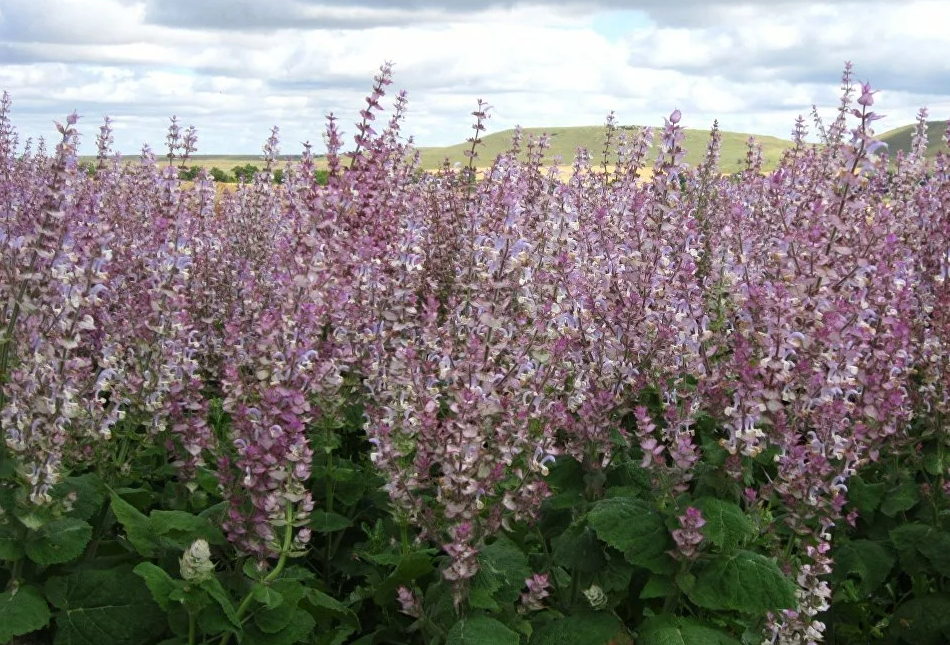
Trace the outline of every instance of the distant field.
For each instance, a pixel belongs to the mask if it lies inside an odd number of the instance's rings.
[[[878,138],[888,144],[888,148],[891,158],[895,157],[898,150],[909,152],[911,148],[912,139],[916,124],[899,127],[881,134]],[[947,129],[947,123],[942,121],[931,121],[927,123],[928,128],[927,133],[928,138],[927,157],[932,159],[940,149],[946,151],[943,136]]]
[[[578,147],[585,147],[591,154],[595,165],[600,165],[605,136],[604,126],[523,128],[525,136],[548,133],[551,145],[544,156],[549,166],[557,155],[561,157],[559,164],[564,172],[569,172]],[[725,174],[743,169],[749,133],[723,132],[720,167]],[[441,167],[447,157],[451,163],[468,164],[464,152],[470,149],[469,142],[442,147],[419,147],[423,169],[434,170]],[[230,174],[235,167],[251,164],[259,167],[263,164],[259,155],[196,155],[190,159],[188,165],[209,168],[216,167]],[[483,145],[478,147],[477,167],[482,171],[490,166],[494,159],[509,148],[514,130],[505,130],[483,136]],[[686,163],[695,166],[701,162],[709,139],[709,131],[687,128],[685,135]],[[764,162],[763,169],[767,171],[775,167],[783,152],[793,145],[791,141],[769,136],[756,136],[756,141],[762,146]],[[909,151],[914,125],[906,125],[881,134],[879,138],[887,143],[892,159],[898,150]],[[938,150],[945,149],[942,139],[946,126],[945,122],[933,121],[928,123],[928,158],[933,158]],[[283,155],[280,164],[300,159],[298,155]],[[315,162],[318,169],[326,169],[325,159],[318,157]],[[620,126],[617,134],[625,130],[630,134],[637,126]],[[613,166],[615,158],[611,153],[608,165]],[[135,163],[137,156],[128,156],[128,161]],[[81,157],[80,161],[92,161],[93,157]]]
[[[523,128],[524,136],[548,133],[551,145],[545,156],[551,161],[557,154],[562,157],[562,164],[571,165],[578,147],[586,147],[590,152],[596,164],[602,159],[605,131],[603,126],[580,126],[576,127]],[[743,168],[749,134],[722,132],[721,165],[723,172],[731,173]],[[468,163],[464,153],[472,144],[462,143],[446,147],[419,148],[424,168],[438,168],[446,157],[452,162]],[[483,145],[478,147],[478,167],[488,166],[495,157],[508,149],[514,130],[506,130],[483,136]],[[686,163],[694,166],[701,162],[709,139],[709,131],[686,129],[683,147],[687,150]],[[775,166],[784,150],[792,146],[792,142],[775,137],[757,136],[756,141],[762,146],[766,169]],[[634,126],[624,126],[625,129],[632,130]],[[615,160],[611,154],[610,164]]]

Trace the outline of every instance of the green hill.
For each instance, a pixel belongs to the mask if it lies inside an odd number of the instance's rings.
[[[551,137],[551,147],[546,153],[546,159],[551,160],[556,155],[561,155],[563,165],[570,165],[574,159],[577,147],[586,147],[590,152],[595,164],[600,163],[604,143],[605,131],[603,126],[580,126],[576,127],[523,128],[525,136],[546,133]],[[721,165],[723,172],[735,172],[743,167],[749,134],[729,132],[722,132]],[[423,167],[434,168],[440,166],[446,157],[453,163],[468,164],[464,152],[472,147],[470,143],[462,143],[450,146],[419,148]],[[489,166],[495,157],[508,149],[514,130],[507,130],[483,136],[483,144],[477,150],[479,156],[476,165],[482,167]],[[695,166],[701,162],[709,139],[709,131],[686,129],[685,134],[686,163]],[[756,140],[762,146],[766,169],[773,168],[784,150],[794,145],[789,141],[769,136],[757,136]],[[640,126],[619,126],[619,129],[631,131]]]
[[[911,148],[912,139],[916,124],[901,127],[885,132],[877,137],[888,145],[888,150],[892,160],[900,149],[908,153]],[[947,123],[943,121],[929,121],[927,133],[928,137],[927,158],[933,158],[940,149],[946,151],[946,146],[943,140],[943,136],[947,129]]]

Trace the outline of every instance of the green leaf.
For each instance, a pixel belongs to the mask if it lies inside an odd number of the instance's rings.
[[[638,499],[615,497],[603,499],[597,502],[588,514],[588,522],[599,538],[611,546],[621,551],[630,563],[644,567],[655,573],[672,573],[675,569],[675,563],[667,553],[673,546],[667,529],[661,517],[646,503]]]
[[[142,562],[133,569],[134,573],[143,579],[151,594],[156,603],[165,611],[169,611],[169,599],[171,594],[180,587],[180,581],[176,581],[166,572],[156,565],[150,562]]]
[[[676,586],[670,577],[652,574],[649,578],[638,596],[642,599],[663,598],[668,596],[676,590]]]
[[[216,577],[200,581],[199,585],[218,605],[230,623],[240,634],[241,626],[241,621],[236,612],[236,610],[229,595]]]
[[[835,565],[833,571],[833,579],[840,582],[853,575],[860,579],[859,592],[864,595],[869,594],[878,588],[886,579],[894,563],[894,557],[884,546],[869,540],[852,540],[840,545],[836,551],[834,557]]]
[[[560,535],[552,540],[552,558],[561,565],[585,573],[596,572],[603,568],[607,561],[603,548],[593,531],[589,527],[582,525],[576,525],[567,529]]]
[[[47,603],[38,589],[31,586],[23,586],[15,593],[8,591],[0,594],[0,643],[7,643],[16,636],[22,636],[43,628],[48,624],[51,616]]]
[[[139,554],[145,557],[153,557],[157,555],[161,548],[157,538],[153,531],[148,517],[142,513],[135,507],[126,501],[116,493],[111,493],[111,507],[117,519],[123,527],[129,541]]]
[[[302,585],[295,581],[276,580],[270,584],[272,594],[277,594],[283,600],[271,608],[265,608],[254,613],[254,622],[261,631],[270,634],[276,633],[286,628],[292,621],[296,615],[299,602],[306,595],[307,589]],[[257,597],[257,588],[255,588],[255,597]]]
[[[870,484],[866,482],[858,475],[849,479],[848,484],[848,493],[847,495],[848,503],[854,506],[862,517],[870,517],[879,506],[884,495],[885,487],[884,483],[880,483]]]
[[[309,524],[316,532],[323,534],[338,532],[350,528],[353,524],[351,520],[342,515],[335,513],[322,510],[315,510],[312,514]]]
[[[715,545],[726,550],[730,550],[756,537],[756,530],[751,521],[738,504],[711,497],[704,497],[696,500],[693,505],[701,511],[706,523],[701,530],[704,536]]]
[[[254,599],[265,606],[266,609],[273,609],[282,604],[284,600],[283,595],[276,591],[268,585],[261,583],[256,583],[252,588],[252,594]]]
[[[640,627],[637,645],[740,645],[740,642],[728,634],[705,622],[685,617],[666,615],[649,617]]]
[[[880,506],[881,513],[889,517],[894,517],[899,513],[909,510],[915,506],[919,501],[919,489],[916,483],[912,481],[908,481],[900,484],[895,488],[887,492]]]
[[[513,631],[497,620],[482,616],[478,616],[461,620],[455,623],[448,634],[446,645],[519,645],[520,639],[517,633]]]
[[[54,645],[143,645],[162,635],[166,628],[165,614],[153,599],[144,581],[134,574],[131,567],[124,565],[113,569],[77,571],[68,576],[51,577],[46,584],[46,597],[59,611],[55,614],[56,630]]]
[[[794,586],[773,560],[754,552],[740,550],[732,553],[720,555],[695,573],[697,582],[688,593],[691,600],[701,607],[716,610],[736,610],[744,613],[757,614],[788,608],[794,608],[796,604]]]
[[[481,592],[487,592],[489,597],[505,602],[516,601],[525,585],[525,579],[531,576],[527,555],[513,542],[503,535],[492,543],[483,547],[478,556],[479,570],[473,581],[473,590],[477,589]]]
[[[0,525],[0,560],[15,561],[24,557],[25,553],[23,536],[14,521],[9,524]]]
[[[160,541],[173,548],[185,550],[197,539],[203,539],[211,544],[218,545],[225,544],[226,540],[220,529],[212,525],[208,519],[182,511],[169,511],[155,510],[150,513],[148,520],[152,535],[161,536]]]
[[[943,594],[933,594],[913,598],[905,603],[901,604],[894,613],[891,623],[891,633],[906,643],[917,645],[944,645],[950,641],[950,596]]]
[[[326,613],[335,617],[345,623],[359,631],[360,625],[357,615],[349,608],[339,601],[319,590],[314,588],[307,588],[306,600],[316,609],[318,614],[322,613]]]
[[[626,634],[626,630],[621,622],[611,614],[603,612],[583,612],[558,619],[545,625],[532,634],[529,645],[573,645],[581,643],[585,645],[605,645],[619,642]]]
[[[104,500],[104,487],[99,477],[92,473],[87,473],[82,475],[67,478],[53,487],[52,495],[57,499],[63,499],[69,496],[75,497],[71,502],[72,509],[68,512],[68,516],[83,520],[89,520],[101,507]]]
[[[304,610],[298,608],[292,615],[286,626],[277,632],[264,632],[250,627],[246,630],[242,645],[289,645],[309,638],[316,626],[316,622],[312,616]]]
[[[45,566],[68,562],[80,556],[91,538],[92,534],[92,527],[87,522],[75,518],[65,517],[45,524],[37,531],[30,534],[25,544],[25,551],[27,556],[36,563]]]
[[[898,553],[901,568],[911,575],[922,573],[929,573],[932,568],[941,575],[950,577],[950,533],[934,527],[918,523],[903,525],[890,531],[891,540]]]
[[[429,554],[423,551],[409,553],[401,557],[395,571],[389,576],[375,586],[374,601],[379,605],[384,606],[394,601],[396,597],[396,589],[402,585],[408,585],[416,579],[431,573],[433,569],[432,558]]]

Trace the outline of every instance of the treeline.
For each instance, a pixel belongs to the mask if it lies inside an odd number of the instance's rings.
[[[253,181],[256,175],[263,170],[252,164],[247,164],[243,166],[236,166],[229,172],[213,166],[207,171],[210,177],[219,183],[236,183]],[[195,165],[193,166],[186,166],[179,169],[179,179],[186,181],[195,181],[205,167]],[[82,162],[78,165],[90,176],[95,176],[97,168],[95,164],[91,162]],[[318,184],[323,185],[327,184],[329,174],[328,170],[316,170],[315,175]],[[284,184],[285,169],[276,169],[273,173],[273,183],[278,184]]]

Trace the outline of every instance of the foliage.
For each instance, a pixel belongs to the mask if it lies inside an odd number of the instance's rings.
[[[845,74],[839,114],[831,124],[815,121],[823,146],[808,145],[803,118],[774,173],[762,174],[763,149],[749,141],[741,172],[726,178],[719,167],[722,135],[714,126],[701,162],[688,167],[678,109],[656,131],[624,129],[609,115],[600,151],[580,151],[566,174],[550,158],[550,138],[519,132],[483,175],[476,174],[489,107],[479,101],[463,164],[425,174],[400,130],[408,99],[400,93],[387,123],[377,123],[392,75],[381,67],[347,153],[335,116],[326,124],[327,171],[318,171],[308,144],[299,162],[280,167],[278,130],[265,142],[261,165],[238,168],[238,184],[217,197],[224,172],[188,168],[197,134],[171,120],[164,163],[146,146],[135,164],[113,153],[110,121],[101,127],[94,174],[76,163],[77,115],[67,117],[55,149],[18,143],[6,94],[0,104],[0,555],[0,645],[25,636],[47,643],[344,643],[675,645],[832,642],[943,643],[950,637],[948,473],[950,154],[928,161],[924,110],[909,151],[889,160],[874,136],[874,90]]]

